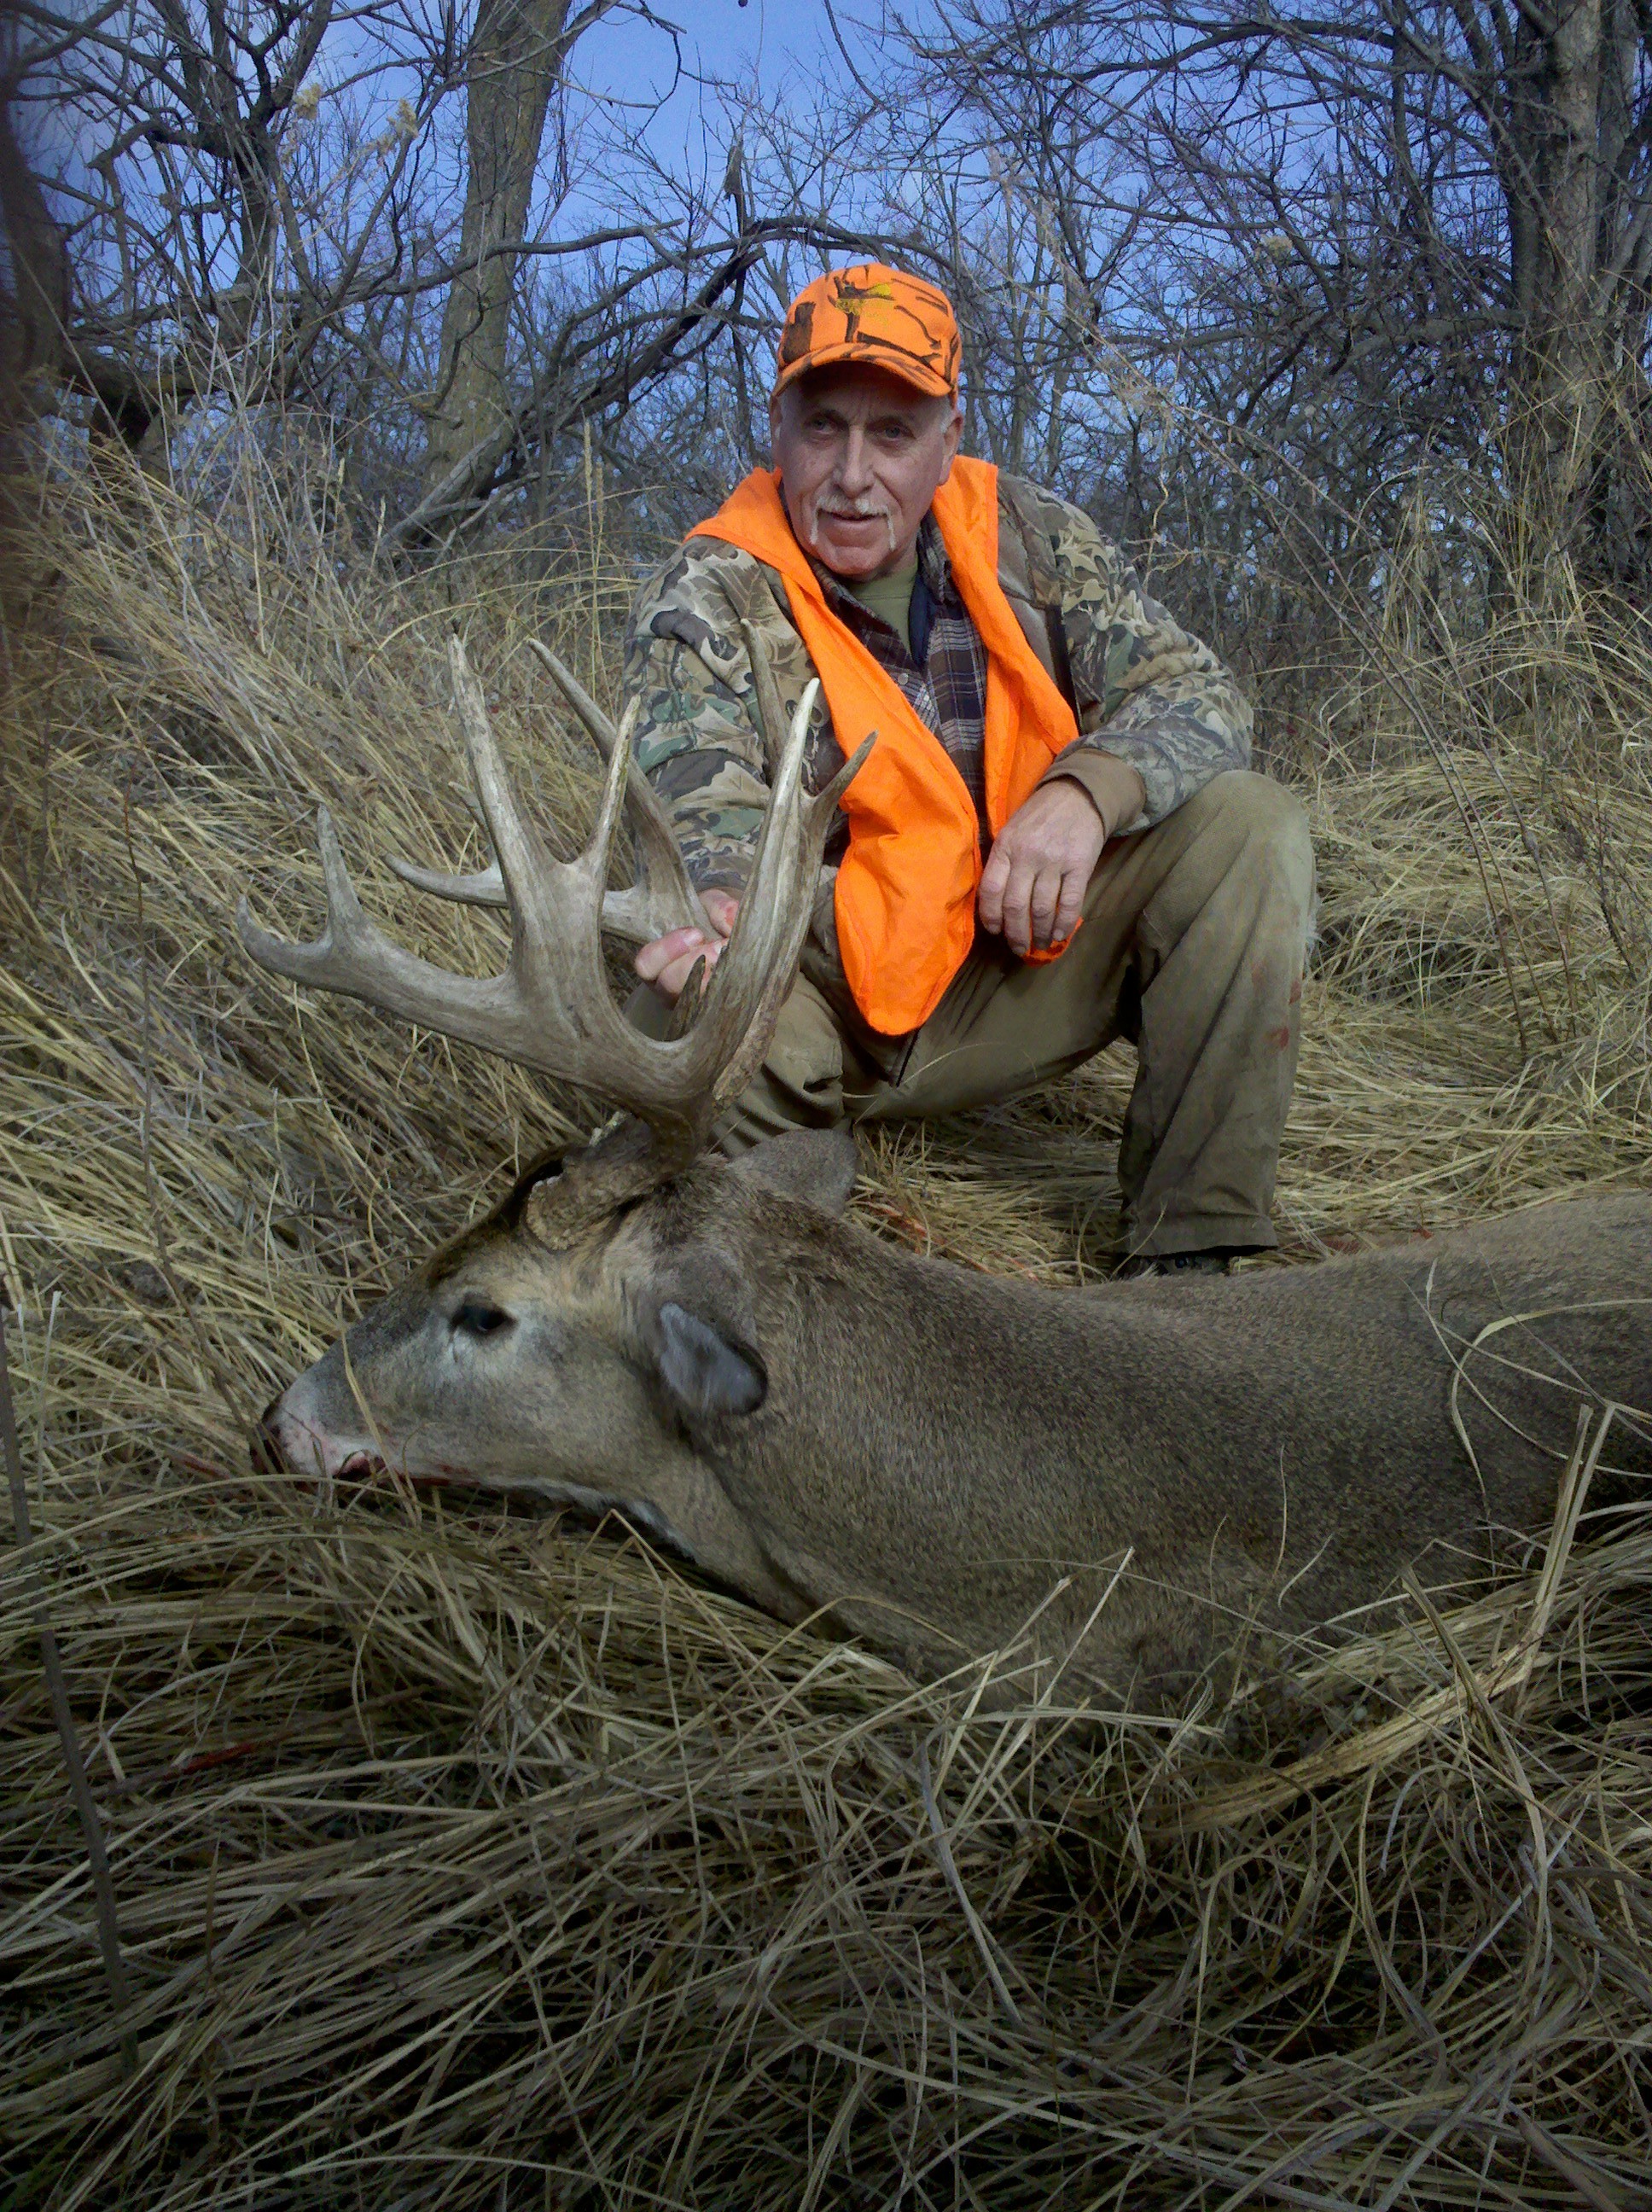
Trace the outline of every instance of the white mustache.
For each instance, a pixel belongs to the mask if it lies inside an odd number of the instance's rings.
[[[834,514],[842,520],[882,520],[884,523],[890,553],[893,555],[898,547],[894,515],[884,503],[869,499],[846,500],[840,498],[834,502]],[[817,500],[811,504],[807,520],[807,539],[812,550],[819,550],[819,512],[821,501]]]

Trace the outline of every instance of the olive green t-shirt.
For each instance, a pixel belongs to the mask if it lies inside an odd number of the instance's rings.
[[[907,562],[898,569],[888,574],[858,582],[838,577],[841,586],[896,632],[910,654],[912,649],[909,623],[910,602],[918,572],[918,556],[915,544]]]

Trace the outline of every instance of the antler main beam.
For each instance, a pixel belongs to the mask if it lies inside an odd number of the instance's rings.
[[[633,927],[653,927],[671,891],[653,871],[657,842],[649,830],[641,879],[631,893],[604,894],[607,874],[633,766],[627,727],[616,732],[553,657],[545,656],[576,711],[604,725],[608,768],[598,820],[587,848],[575,861],[557,862],[517,805],[478,683],[456,637],[449,647],[456,705],[513,931],[509,962],[497,977],[459,977],[420,958],[386,937],[366,915],[345,868],[327,810],[319,810],[317,828],[328,903],[326,927],[311,944],[291,944],[256,926],[243,897],[235,917],[242,944],[260,965],[313,988],[349,994],[408,1019],[593,1092],[651,1125],[661,1164],[677,1164],[698,1152],[719,1112],[746,1087],[765,1053],[808,928],[823,845],[839,799],[875,742],[870,737],[823,792],[811,799],[802,789],[803,757],[817,684],[807,688],[779,752],[779,766],[735,928],[707,987],[698,1018],[685,1036],[662,1042],[643,1037],[616,1008],[606,981],[600,939],[613,899],[629,900]],[[432,879],[429,886],[457,897],[482,883],[492,904],[490,870],[481,877]],[[688,884],[673,839],[670,848],[682,887]]]

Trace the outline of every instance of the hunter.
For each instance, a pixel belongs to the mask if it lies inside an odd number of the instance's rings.
[[[1207,1270],[1277,1242],[1270,1220],[1278,1145],[1293,1084],[1315,867],[1304,812],[1288,791],[1248,769],[1251,713],[1233,678],[1208,647],[1179,627],[1080,509],[961,453],[960,333],[946,296],[907,272],[866,264],[829,273],[804,289],[786,316],[769,410],[774,469],[754,471],[641,588],[628,635],[623,689],[638,703],[635,750],[671,817],[716,936],[678,930],[640,951],[632,1018],[658,1035],[696,961],[714,962],[733,923],[765,806],[768,767],[755,706],[748,633],[766,647],[788,718],[812,677],[820,678],[805,774],[817,790],[874,728],[878,743],[845,796],[799,971],[762,1068],[719,1133],[731,1155],[778,1131],[859,1120],[928,1117],[1004,1099],[1069,1072],[1120,1036],[1139,1054],[1119,1158],[1124,1253],[1136,1272]]]

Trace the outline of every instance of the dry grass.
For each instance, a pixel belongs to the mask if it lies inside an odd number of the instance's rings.
[[[973,1706],[971,1680],[921,1691],[859,1649],[780,1630],[625,1538],[441,1493],[316,1496],[247,1473],[248,1420],[347,1316],[582,1110],[511,1072],[342,1003],[307,1002],[249,969],[226,927],[238,890],[289,923],[318,910],[308,811],[331,800],[367,896],[433,957],[480,965],[497,924],[411,898],[381,859],[465,849],[440,644],[461,623],[547,819],[578,825],[592,789],[519,645],[531,626],[587,660],[623,578],[442,598],[355,569],[265,485],[211,523],[138,494],[125,507],[58,481],[39,506],[7,663],[3,1255],[36,1545],[5,1555],[0,2127],[9,2206],[915,2207],[1652,2205],[1652,1528],[1640,1515],[1589,1527],[1546,1594],[1516,1578],[1472,1610],[1345,1652],[1281,1712],[1256,1693],[1175,1726]],[[1647,1174],[1649,787],[1641,763],[1652,652],[1579,617],[1568,659],[1589,714],[1532,713],[1449,757],[1365,689],[1302,768],[1321,842],[1325,915],[1279,1210],[1297,1254]],[[1071,1279],[1106,1241],[1125,1060],[1024,1105],[881,1145],[861,1199],[876,1224],[983,1265]],[[38,1609],[55,1627],[109,1845],[140,2069],[128,2079],[93,1936],[93,1900],[39,1659]],[[1540,655],[1504,636],[1492,672],[1414,647],[1411,677],[1446,709]]]

